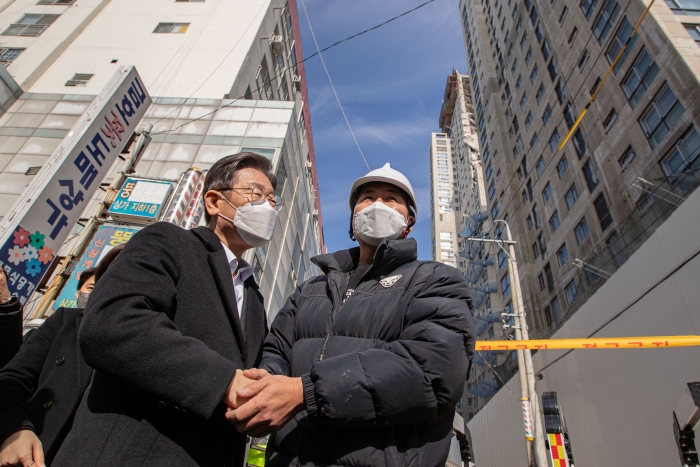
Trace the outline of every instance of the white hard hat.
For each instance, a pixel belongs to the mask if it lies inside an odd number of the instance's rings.
[[[408,194],[411,203],[417,215],[417,201],[411,184],[405,175],[398,171],[391,168],[388,162],[382,168],[373,170],[369,172],[364,176],[359,178],[354,182],[350,191],[349,202],[350,209],[354,210],[353,202],[353,198],[356,190],[363,184],[374,182],[382,182],[394,185],[400,188]]]

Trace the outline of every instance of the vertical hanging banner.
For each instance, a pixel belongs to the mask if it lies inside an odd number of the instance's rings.
[[[46,272],[86,206],[117,157],[123,150],[152,102],[134,66],[121,66],[88,108],[16,202],[0,226],[0,265],[6,272],[10,291],[24,304],[34,291]]]
[[[86,249],[63,288],[61,293],[54,302],[53,309],[57,309],[61,307],[73,308],[77,307],[77,302],[76,293],[81,273],[87,269],[96,267],[105,255],[115,247],[128,242],[131,238],[139,229],[110,225],[102,225],[98,229]]]

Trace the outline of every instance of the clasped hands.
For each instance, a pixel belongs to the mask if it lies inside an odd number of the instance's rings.
[[[292,378],[284,376],[270,375],[266,370],[258,369],[250,369],[243,371],[238,369],[222,400],[227,406],[226,417],[238,431],[252,437],[261,437],[278,430],[282,427],[306,406],[301,378]]]

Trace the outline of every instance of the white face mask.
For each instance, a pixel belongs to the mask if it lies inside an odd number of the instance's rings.
[[[220,213],[218,215],[227,220],[237,227],[238,232],[245,243],[252,247],[257,247],[269,242],[272,236],[278,213],[266,200],[246,203],[246,204],[237,208],[221,194],[223,200],[236,210],[236,214],[233,220]]]
[[[366,243],[374,246],[378,245],[385,239],[396,239],[404,232],[407,227],[407,223],[402,214],[381,202],[375,202],[354,215],[353,224],[353,232],[355,236]]]

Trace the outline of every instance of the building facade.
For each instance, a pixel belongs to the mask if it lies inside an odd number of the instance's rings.
[[[457,200],[454,195],[455,171],[451,150],[450,139],[446,133],[432,133],[429,155],[431,174],[431,234],[433,259],[453,267],[457,267],[459,263],[458,259],[457,236],[455,219],[457,212],[455,211]]]
[[[121,65],[135,65],[153,101],[139,128],[152,124],[152,139],[136,167],[134,175],[175,181],[193,165],[203,172],[223,156],[241,151],[255,151],[271,159],[279,180],[277,190],[284,202],[272,241],[266,247],[247,252],[246,259],[254,266],[271,320],[298,282],[320,272],[308,259],[324,250],[322,219],[306,85],[302,60],[301,39],[295,0],[275,0],[256,2],[245,0],[157,0],[146,4],[131,0],[88,0],[79,4],[70,0],[12,1],[0,9],[2,47],[0,56],[17,89],[0,119],[0,216],[6,216],[32,179],[50,159],[66,135]],[[82,216],[88,219],[105,196],[100,190],[85,208]],[[101,183],[109,183],[120,166],[119,160]]]
[[[481,154],[499,154],[498,158],[483,160],[490,218],[507,220],[513,230],[530,337],[550,337],[645,240],[695,186],[700,142],[698,131],[700,49],[694,38],[699,38],[693,9],[673,0],[654,3],[635,35],[629,37],[649,3],[636,0],[625,4],[616,0],[461,0],[460,7]],[[557,149],[585,108],[587,112],[561,151]],[[503,272],[499,273],[497,294],[505,295]],[[616,63],[604,83],[603,79],[612,64]],[[596,99],[587,106],[596,91]],[[615,60],[626,43],[625,51]]]

